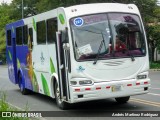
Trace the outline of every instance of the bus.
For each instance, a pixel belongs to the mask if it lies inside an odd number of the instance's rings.
[[[57,105],[62,109],[67,109],[69,104],[87,101],[113,98],[120,103],[124,103],[128,102],[131,96],[148,93],[150,85],[150,78],[148,77],[149,65],[147,41],[143,24],[140,13],[136,5],[132,4],[106,3],[96,3],[92,4],[85,4],[66,7],[62,7],[20,20],[6,25],[6,42],[7,46],[6,48],[9,78],[11,82],[18,85],[22,94],[27,94],[31,91],[49,96],[56,99]]]

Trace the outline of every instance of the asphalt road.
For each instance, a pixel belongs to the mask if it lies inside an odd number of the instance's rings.
[[[150,71],[150,75],[149,76],[151,79],[151,88],[149,93],[144,95],[133,96],[127,104],[118,104],[114,99],[110,99],[95,101],[74,104],[71,109],[67,111],[63,111],[58,108],[54,99],[38,94],[34,93],[29,95],[22,95],[20,92],[19,87],[13,84],[9,81],[7,67],[5,66],[0,66],[0,91],[4,91],[7,96],[7,100],[9,104],[23,110],[36,111],[56,111],[52,113],[57,116],[57,114],[64,115],[65,119],[70,119],[68,120],[74,119],[78,120],[85,119],[89,120],[92,119],[101,119],[99,118],[106,120],[106,117],[102,117],[110,111],[140,111],[160,111],[160,71]],[[116,118],[112,117],[109,117],[109,119],[116,119],[120,120],[120,119],[124,120],[128,120],[128,118],[120,117]],[[150,120],[150,118],[137,117],[139,119],[147,120],[146,119]],[[49,117],[51,118],[43,118],[41,119],[53,120],[53,118]],[[54,117],[55,120],[64,118],[64,117],[60,118],[61,117]],[[135,118],[130,116],[129,120],[135,120]],[[85,117],[85,115],[90,116],[94,116],[94,118],[92,117]],[[160,118],[153,118],[151,119],[158,120],[160,119]],[[77,117],[69,117],[71,116],[79,116]]]

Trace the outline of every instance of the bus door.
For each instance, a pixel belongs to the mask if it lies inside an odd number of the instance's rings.
[[[13,68],[14,74],[14,78],[12,82],[14,82],[16,85],[18,83],[18,79],[17,68],[17,60],[16,47],[16,38],[12,38],[12,43],[13,55],[12,53],[13,57]]]
[[[69,46],[68,39],[68,35],[67,31],[61,31],[63,32],[58,32],[56,33],[57,37],[57,48],[58,65],[59,83],[60,93],[61,99],[63,99],[67,101],[71,100],[70,99],[69,84],[68,75],[70,71],[70,55]]]

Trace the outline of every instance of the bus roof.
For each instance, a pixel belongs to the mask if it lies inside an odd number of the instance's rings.
[[[139,11],[136,5],[132,4],[128,4],[112,3],[94,3],[92,4],[85,4],[72,6],[64,8],[64,10],[67,16],[69,17],[73,17],[82,15],[91,14],[99,13],[110,12],[120,12],[125,13],[123,12],[127,13],[125,12],[129,13],[138,14],[139,16]]]
[[[12,23],[10,23],[6,25],[6,29],[11,27],[14,24],[18,24],[20,20],[21,21],[24,21],[22,20],[28,21],[32,21],[30,20],[34,17],[35,18],[45,19],[43,18],[47,18],[51,17],[49,18],[55,17],[51,15],[58,13],[56,12],[61,9],[62,10],[64,11],[67,19],[71,19],[70,18],[84,15],[91,14],[101,13],[110,12],[116,12],[127,13],[131,13],[140,15],[139,11],[136,5],[132,4],[128,4],[112,3],[93,3],[91,4],[86,4],[76,5],[68,7],[60,7],[49,11],[26,18],[16,21]]]

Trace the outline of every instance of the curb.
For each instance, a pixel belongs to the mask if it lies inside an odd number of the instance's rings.
[[[150,71],[160,71],[160,69],[150,69]]]

